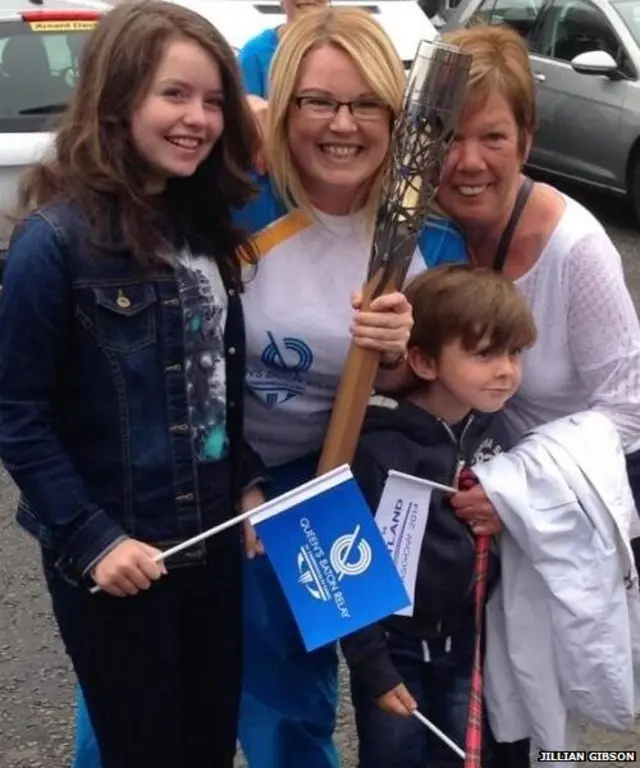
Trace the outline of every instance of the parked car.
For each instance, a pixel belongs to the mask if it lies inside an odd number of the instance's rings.
[[[66,106],[75,86],[78,56],[89,33],[103,12],[109,9],[108,4],[90,0],[17,0],[0,0],[0,252],[6,250],[11,226],[9,217],[15,205],[18,180],[27,165],[39,159],[52,143],[51,122]]]
[[[277,27],[285,22],[285,17],[280,0],[172,0],[201,14],[218,28],[234,48],[239,49],[252,37],[269,27]],[[363,7],[374,15],[389,35],[408,70],[421,40],[433,40],[437,35],[436,29],[422,10],[417,0],[378,0],[374,2],[367,0],[331,0],[332,6],[346,5]]]
[[[528,45],[534,76],[537,82],[540,123],[529,161],[530,168],[631,198],[636,215],[640,218],[640,0],[463,0],[442,30],[465,26],[477,21],[493,24],[509,24],[523,36]]]

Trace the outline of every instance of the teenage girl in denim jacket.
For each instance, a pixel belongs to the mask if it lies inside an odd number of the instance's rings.
[[[238,248],[249,248],[230,220],[230,209],[244,205],[252,191],[248,174],[256,144],[256,132],[243,95],[233,51],[213,27],[200,16],[172,3],[122,4],[103,18],[85,47],[76,94],[62,121],[53,156],[32,169],[23,185],[23,216],[10,245],[0,308],[0,456],[21,492],[18,520],[40,543],[45,576],[61,635],[85,695],[105,768],[191,768],[205,765],[232,768],[241,675],[241,541],[236,527],[161,564],[154,559],[158,552],[233,516],[238,508],[260,503],[261,462],[243,441],[244,332]]]

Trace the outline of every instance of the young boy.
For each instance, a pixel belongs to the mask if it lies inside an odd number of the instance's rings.
[[[509,447],[496,415],[517,389],[521,380],[520,352],[535,341],[535,325],[528,306],[508,279],[491,270],[460,265],[428,270],[412,281],[405,292],[413,306],[415,324],[409,344],[408,362],[415,385],[399,401],[375,397],[368,410],[352,470],[372,509],[376,510],[390,469],[456,487],[461,469]],[[419,564],[412,617],[393,616],[343,639],[342,646],[350,671],[359,740],[360,768],[422,768],[462,764],[452,751],[410,714],[416,707],[463,749],[464,745],[475,636],[474,593],[475,542],[472,530],[455,516],[444,493],[433,491]],[[493,553],[490,559],[490,585],[497,578],[498,560]],[[485,533],[491,526],[491,520],[478,521]]]

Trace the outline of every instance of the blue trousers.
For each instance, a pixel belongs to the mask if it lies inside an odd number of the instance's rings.
[[[101,768],[101,762],[99,750],[86,705],[80,686],[76,686],[76,717],[75,748],[73,762],[73,768]]]
[[[240,740],[250,768],[338,768],[339,758],[332,739],[338,701],[338,665],[336,647],[331,645],[310,653],[306,651],[283,593],[267,558],[263,557],[245,561],[244,577],[244,683],[241,703]],[[272,496],[277,496],[313,478],[318,457],[312,456],[270,471]]]
[[[473,612],[469,612],[451,638],[434,640],[425,645],[418,639],[390,629],[387,635],[387,647],[391,659],[417,703],[420,711],[460,747],[464,750],[474,650],[475,624]],[[406,718],[382,711],[375,701],[365,695],[358,685],[356,679],[352,684],[352,700],[354,705],[359,742],[359,768],[454,768],[462,766],[462,761],[452,750],[414,718]],[[485,733],[482,768],[491,768],[491,734]]]
[[[263,556],[252,561],[246,560],[244,567],[244,683],[241,703],[240,740],[250,768],[338,768],[339,760],[333,740],[338,699],[338,665],[336,647],[331,645],[311,653],[306,652],[290,610],[267,558]],[[73,768],[101,768],[98,748],[81,692],[78,687],[77,699],[75,754]],[[313,456],[269,471],[272,479],[271,495],[276,496],[310,479],[314,475],[317,457]]]
[[[474,647],[474,615],[470,614],[469,619],[449,641],[442,639],[428,643],[428,656],[420,640],[393,630],[388,631],[387,644],[389,655],[422,713],[427,717],[460,747],[464,749]],[[414,717],[406,718],[381,710],[375,700],[368,697],[360,690],[356,679],[352,683],[352,700],[354,705],[359,742],[359,768],[448,768],[462,765],[462,760]],[[483,760],[484,768],[489,765]]]

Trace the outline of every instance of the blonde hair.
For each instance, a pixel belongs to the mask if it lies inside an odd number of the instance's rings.
[[[334,46],[348,55],[373,93],[389,107],[393,119],[401,109],[406,80],[402,62],[392,43],[382,28],[366,10],[348,7],[329,7],[320,9],[309,10],[302,14],[286,29],[272,62],[270,71],[269,106],[267,121],[267,150],[271,177],[289,208],[298,208],[312,217],[311,204],[293,159],[287,133],[289,111],[305,57],[312,51],[327,45]],[[363,203],[367,224],[373,227],[381,198],[386,164],[384,162],[372,179]]]
[[[527,48],[520,34],[506,25],[494,25],[478,24],[465,29],[456,29],[444,34],[442,38],[443,42],[456,46],[472,56],[471,70],[468,82],[466,104],[480,107],[485,103],[490,94],[497,91],[505,97],[509,104],[518,127],[520,148],[523,153],[529,138],[536,132],[538,118],[534,82]]]

